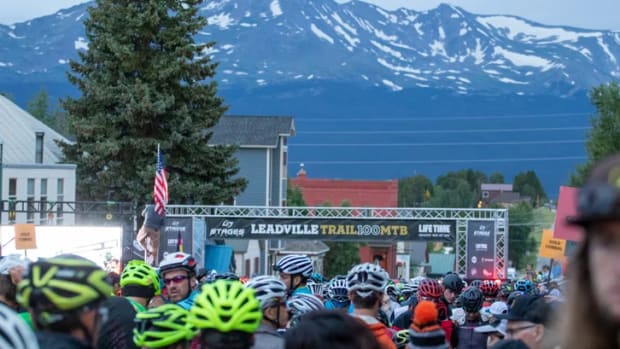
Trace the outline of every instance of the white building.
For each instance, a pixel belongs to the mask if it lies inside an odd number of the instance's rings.
[[[62,214],[63,207],[57,202],[75,202],[76,182],[76,164],[61,164],[62,151],[55,141],[69,142],[66,138],[25,111],[0,94],[0,155],[1,169],[0,173],[1,193],[0,198],[4,201],[9,200],[8,205],[5,201],[0,218],[0,224],[7,224],[9,220],[9,206],[11,200],[28,202],[27,205],[17,205],[31,212],[16,213],[14,223],[34,223],[38,225],[55,224],[73,225],[75,218],[73,214]]]

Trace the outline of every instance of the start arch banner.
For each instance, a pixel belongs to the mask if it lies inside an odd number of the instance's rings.
[[[404,240],[415,241],[454,241],[456,237],[456,220],[422,220],[388,219],[323,218],[266,218],[262,217],[252,218],[206,217],[207,238],[218,239],[288,239],[358,241],[363,240],[374,241]]]

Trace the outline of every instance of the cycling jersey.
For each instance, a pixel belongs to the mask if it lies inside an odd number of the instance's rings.
[[[136,301],[130,298],[126,298],[131,304],[136,312],[142,312],[146,311],[146,309],[143,305]]]
[[[189,309],[193,306],[196,296],[201,292],[198,290],[193,290],[188,297],[176,303],[178,305],[187,310],[191,310]]]

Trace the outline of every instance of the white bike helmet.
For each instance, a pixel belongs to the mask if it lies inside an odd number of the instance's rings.
[[[286,255],[279,260],[275,266],[273,270],[287,274],[294,275],[301,275],[307,278],[310,277],[313,271],[313,265],[312,260],[308,257],[304,255]]]
[[[348,301],[348,288],[346,278],[345,276],[338,276],[330,281],[327,292],[328,298],[339,302],[343,302]]]
[[[361,297],[369,297],[373,292],[377,292],[384,293],[389,277],[389,276],[384,269],[377,265],[369,263],[363,263],[352,268],[347,275],[348,291],[355,291],[355,293]]]
[[[39,347],[36,337],[32,330],[27,325],[24,320],[19,317],[14,311],[4,305],[0,305],[0,348],[25,349],[38,349]]]
[[[18,254],[8,255],[3,257],[0,261],[0,274],[8,275],[12,269],[16,267],[20,267],[24,268],[24,270],[28,268],[29,262],[28,260],[24,259]]]
[[[310,281],[308,281],[307,286],[310,290],[312,294],[318,297],[323,297],[323,284]]]
[[[181,252],[175,252],[166,254],[159,264],[159,272],[161,276],[167,271],[174,269],[184,269],[188,271],[193,274],[197,273],[196,272],[196,260],[189,254]]]
[[[299,318],[308,313],[315,311],[323,310],[324,306],[321,300],[313,295],[305,294],[297,294],[290,299],[287,303],[287,307],[291,314],[292,315],[290,320],[293,327],[298,322]]]
[[[255,295],[260,303],[263,310],[273,306],[277,301],[286,299],[287,295],[285,284],[277,278],[273,276],[258,276],[249,280],[245,285],[246,288],[251,288],[255,290]]]
[[[419,276],[415,277],[410,280],[410,285],[414,290],[414,292],[417,292],[418,289],[421,281],[425,279],[425,277]]]

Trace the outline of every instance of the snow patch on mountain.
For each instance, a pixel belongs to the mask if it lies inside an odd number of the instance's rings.
[[[279,16],[283,14],[280,4],[278,0],[273,0],[270,4],[270,9],[272,13],[272,16],[275,17]]]
[[[339,34],[348,42],[351,47],[356,47],[360,42],[359,38],[354,38],[349,35],[341,26],[338,25],[334,27],[334,30]],[[352,51],[352,49],[349,50]]]
[[[88,42],[82,37],[78,37],[78,39],[74,41],[74,46],[75,50],[88,50]]]
[[[388,46],[384,45],[383,45],[374,40],[370,40],[371,44],[376,47],[382,51],[387,53],[395,57],[395,58],[402,59],[403,57],[404,56],[400,52],[393,49]]]
[[[321,30],[313,23],[312,23],[310,27],[311,31],[319,38],[328,42],[331,44],[334,44],[334,39],[330,36]]]
[[[399,91],[403,90],[403,87],[400,86],[389,80],[383,78],[382,83],[385,85],[390,88],[394,91]]]
[[[211,16],[207,18],[207,21],[209,25],[216,25],[221,29],[228,29],[229,27],[230,26],[235,24],[235,22],[231,17],[229,13],[219,13],[219,14]]]
[[[504,49],[496,46],[493,54],[495,56],[501,56],[510,61],[513,65],[520,66],[529,66],[536,67],[540,68],[543,72],[548,70],[556,66],[555,64],[548,60],[539,56],[522,54]]]
[[[358,35],[357,30],[353,27],[342,20],[342,19],[337,13],[333,13],[331,17],[341,26],[352,34],[354,35]]]
[[[489,29],[501,29],[501,31],[508,39],[526,42],[540,41],[551,42],[563,42],[565,41],[574,42],[583,37],[597,37],[601,33],[591,32],[580,32],[570,31],[563,28],[555,27],[545,27],[537,25],[535,26],[525,20],[516,17],[506,16],[478,16],[477,21]]]

